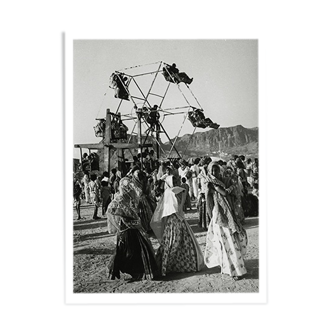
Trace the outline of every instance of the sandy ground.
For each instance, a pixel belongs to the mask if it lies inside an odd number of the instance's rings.
[[[169,274],[161,280],[148,280],[133,282],[129,282],[130,276],[126,274],[122,274],[120,279],[112,280],[108,279],[105,266],[109,259],[113,247],[111,238],[107,231],[106,218],[95,220],[92,219],[93,211],[93,207],[82,201],[81,212],[81,216],[85,219],[75,220],[78,217],[74,209],[74,293],[81,293],[181,293],[185,292],[194,293],[228,292],[245,293],[259,292],[258,218],[247,218],[245,224],[248,236],[248,244],[247,253],[245,257],[245,262],[248,273],[243,279],[236,281],[226,275],[220,274],[220,267],[217,267],[209,269],[205,267],[202,271],[194,273],[177,273]],[[186,218],[193,230],[203,253],[205,248],[206,232],[199,228],[197,210],[193,210],[186,214]],[[155,250],[159,246],[158,242],[154,236],[150,235],[150,239]],[[101,207],[97,215],[101,216]]]

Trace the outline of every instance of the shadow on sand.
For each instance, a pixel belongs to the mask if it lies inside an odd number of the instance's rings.
[[[74,224],[74,230],[80,230],[91,229],[95,228],[106,227],[107,225],[107,224],[106,220],[101,220],[98,222],[97,222],[94,220],[90,220],[84,223],[81,223],[77,225],[77,223]]]
[[[253,217],[249,218],[246,218],[243,226],[244,226],[245,229],[255,228],[258,227],[259,223],[259,218],[257,217]]]
[[[112,254],[112,250],[107,248],[81,248],[83,249],[78,249],[74,251],[74,255],[90,254],[91,255],[108,255]]]
[[[247,274],[245,276],[246,279],[259,279],[259,260],[257,259],[251,259],[249,260],[245,260],[245,266],[247,270]]]
[[[165,276],[157,280],[167,281],[171,281],[189,278],[189,277],[194,276],[201,275],[205,275],[220,274],[221,271],[220,266],[215,267],[211,268],[207,268],[206,265],[202,270],[198,272],[184,273],[170,273]],[[249,260],[245,260],[245,265],[247,270],[247,274],[243,278],[249,280],[252,279],[259,279],[259,268],[258,259],[253,259]]]
[[[160,279],[157,280],[167,281],[171,281],[189,278],[189,277],[193,276],[204,275],[208,275],[220,273],[220,267],[218,266],[219,267],[210,268],[204,267],[201,271],[197,272],[181,273],[171,273],[167,274],[165,277],[161,277]]]
[[[107,230],[103,232],[95,233],[82,235],[78,238],[80,243],[81,242],[87,240],[99,239],[102,238],[109,237],[110,235]]]

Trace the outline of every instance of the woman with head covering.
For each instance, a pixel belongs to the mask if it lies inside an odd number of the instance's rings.
[[[208,167],[206,202],[207,214],[211,216],[211,221],[208,228],[206,243],[206,247],[204,255],[204,263],[210,268],[220,265],[221,269],[221,273],[228,274],[236,280],[247,273],[244,263],[244,256],[246,252],[247,242],[247,235],[245,230],[232,213],[232,210],[226,198],[229,191],[221,180],[222,179],[221,168],[219,164],[215,162],[211,162]]]
[[[140,216],[142,226],[146,232],[151,231],[150,223],[153,213],[155,209],[156,205],[151,195],[150,187],[148,184],[147,178],[145,173],[139,170],[135,170],[132,176],[132,180],[136,194],[139,199],[137,206],[139,218]]]
[[[170,272],[192,272],[199,271],[203,266],[203,255],[192,230],[184,218],[183,206],[185,198],[185,189],[174,185],[174,176],[171,174],[165,178],[165,189],[161,198],[153,215],[150,225],[160,244],[157,254],[157,259],[161,274],[163,276]]]
[[[125,177],[120,180],[119,187],[119,191],[115,196],[113,200],[109,205],[107,211],[107,216],[108,232],[116,237],[116,249],[112,256],[108,265],[108,275],[111,279],[120,278],[120,272],[132,275],[132,280],[151,279],[155,276],[158,271],[153,248],[150,241],[141,225],[141,221],[136,209],[138,198],[134,186],[130,178]]]

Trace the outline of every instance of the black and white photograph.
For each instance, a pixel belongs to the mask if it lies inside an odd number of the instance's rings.
[[[260,293],[259,227],[259,191],[258,62],[259,44],[257,39],[147,40],[95,40],[73,39],[73,46],[73,212],[72,216],[73,238],[73,293]]]

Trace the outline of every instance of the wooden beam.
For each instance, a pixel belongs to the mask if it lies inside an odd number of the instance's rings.
[[[74,147],[77,148],[95,149],[102,149],[104,148],[104,144],[102,142],[100,143],[95,143],[79,144],[75,144]]]
[[[104,149],[103,153],[104,167],[105,170],[110,173],[110,159],[111,155],[110,151],[111,152],[109,147],[105,146]]]
[[[103,144],[102,142],[100,143],[80,144],[75,144],[74,147],[77,148],[84,148],[93,150],[94,149],[98,149],[96,150],[102,149],[105,147],[109,147],[115,149],[133,149],[143,147],[141,148],[147,147],[151,147],[154,145],[150,144],[140,144],[142,145],[135,143],[117,143]]]
[[[105,143],[109,144],[111,137],[111,114],[110,109],[107,109],[106,112],[106,118],[105,133],[104,138],[105,136]]]
[[[110,148],[117,149],[134,149],[147,147],[151,147],[154,145],[150,144],[146,144],[128,143],[110,143],[109,145],[105,144],[105,146],[109,146]]]

